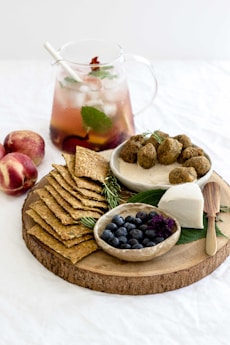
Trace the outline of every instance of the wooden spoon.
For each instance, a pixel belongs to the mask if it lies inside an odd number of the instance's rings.
[[[204,186],[203,190],[204,202],[204,211],[207,215],[208,219],[208,225],[206,239],[206,253],[211,256],[215,255],[215,254],[217,250],[217,243],[215,227],[215,218],[217,213],[219,213],[220,209],[220,186],[215,182],[209,182]]]

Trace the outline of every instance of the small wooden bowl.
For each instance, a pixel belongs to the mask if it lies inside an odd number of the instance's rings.
[[[170,250],[177,242],[180,236],[181,230],[180,224],[178,222],[174,217],[156,207],[147,204],[141,203],[127,203],[118,206],[115,208],[109,211],[100,218],[95,225],[94,229],[94,233],[95,239],[100,248],[104,250],[107,253],[122,260],[133,262],[147,261],[164,254]],[[148,213],[154,211],[159,214],[163,215],[165,217],[173,219],[175,222],[175,226],[173,230],[173,234],[163,241],[156,245],[152,247],[148,247],[140,249],[120,249],[113,247],[101,239],[101,235],[105,228],[107,224],[111,222],[112,218],[117,214],[125,217],[129,215],[135,216],[138,211],[142,211]]]

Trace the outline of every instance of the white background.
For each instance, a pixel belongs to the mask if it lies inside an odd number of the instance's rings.
[[[0,59],[47,59],[47,53],[43,48],[43,42],[48,40],[57,48],[69,40],[84,38],[101,38],[110,39],[121,44],[126,51],[143,55],[151,59],[174,58],[184,58],[189,59],[205,58],[215,59],[230,58],[230,0],[224,0],[97,0],[6,0],[0,9]]]
[[[0,143],[9,131],[29,128],[41,134],[46,142],[46,156],[39,168],[39,180],[52,169],[51,162],[63,164],[62,156],[51,143],[49,136],[49,124],[52,102],[55,69],[49,66],[50,58],[42,46],[44,41],[49,40],[56,48],[68,40],[91,37],[111,39],[120,43],[127,51],[143,55],[153,60],[159,86],[157,97],[146,113],[136,117],[138,124],[145,130],[160,129],[173,135],[186,132],[194,142],[205,149],[212,157],[214,169],[230,185],[229,135],[230,91],[230,0],[64,0],[1,0],[0,12]],[[229,321],[230,311],[230,257],[211,274],[195,283],[181,289],[159,294],[139,296],[113,295],[87,289],[69,283],[51,273],[33,257],[22,239],[21,210],[25,196],[13,198],[0,192],[0,345],[131,345],[229,345],[230,333]],[[204,59],[226,59],[228,61],[212,61]]]

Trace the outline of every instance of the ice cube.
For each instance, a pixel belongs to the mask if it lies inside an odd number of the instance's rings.
[[[101,98],[101,93],[97,91],[91,91],[87,93],[87,97],[89,100],[90,101],[92,100],[94,102],[96,101],[101,102],[102,96]]]
[[[117,83],[118,82],[114,79],[110,79],[106,78],[103,80],[103,87],[106,89],[112,89],[116,87]]]
[[[85,105],[86,97],[87,94],[82,92],[76,92],[72,91],[70,94],[70,106],[76,108],[80,108]]]
[[[90,89],[88,85],[84,84],[83,84],[79,87],[79,91],[83,93],[86,93],[90,91]]]
[[[102,100],[98,99],[89,99],[91,100],[87,100],[85,104],[85,105],[95,107],[101,108],[101,107],[103,104]]]
[[[125,83],[118,83],[116,80],[116,82],[113,80],[107,80],[107,82],[105,83],[113,82],[113,87],[109,88],[110,87],[106,88],[104,84],[104,90],[103,95],[105,100],[109,102],[114,102],[121,101],[126,97],[127,91],[127,84]],[[105,81],[104,79],[103,84]]]
[[[111,117],[115,116],[117,111],[117,107],[115,103],[104,103],[103,107],[102,108],[104,113],[110,117]]]
[[[101,89],[102,85],[102,84],[101,80],[93,76],[85,76],[84,79],[84,81],[91,91],[99,91]]]

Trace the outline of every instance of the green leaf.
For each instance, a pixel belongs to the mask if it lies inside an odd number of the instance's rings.
[[[203,217],[203,221],[204,227],[205,228],[201,229],[183,228],[182,226],[181,230],[181,234],[177,244],[183,244],[195,241],[206,237],[208,222],[206,215],[204,213]],[[215,227],[217,236],[222,236],[227,238],[219,229],[217,224],[215,224]]]
[[[67,82],[70,83],[75,83],[73,84],[80,83],[78,81],[71,77],[67,76],[63,79]]]
[[[112,79],[117,78],[117,75],[111,74],[109,70],[113,68],[113,66],[104,66],[106,67],[101,67],[98,69],[93,70],[88,74],[94,76],[101,79],[106,79],[104,78]]]
[[[97,108],[89,106],[83,106],[81,109],[81,113],[83,121],[84,127],[88,130],[93,129],[95,132],[103,134],[104,133],[109,129],[112,127],[112,120],[103,112],[98,110]]]
[[[149,204],[153,206],[157,207],[158,204],[161,198],[166,191],[167,190],[157,189],[155,190],[153,190],[140,192],[131,197],[127,202],[136,203],[141,202],[139,203],[144,203]]]

